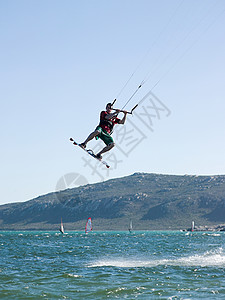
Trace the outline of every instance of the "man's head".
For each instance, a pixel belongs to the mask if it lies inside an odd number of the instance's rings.
[[[112,109],[112,106],[114,106],[110,103],[109,102],[106,106],[106,111],[110,113]]]

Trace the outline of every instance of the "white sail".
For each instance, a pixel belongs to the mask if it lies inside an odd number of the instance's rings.
[[[130,222],[129,228],[129,232],[131,232],[133,228],[132,223],[132,219]]]
[[[194,231],[194,227],[195,227],[194,221],[192,221],[192,225],[191,229],[192,233]]]
[[[61,220],[60,231],[63,235],[64,233],[64,229],[62,221],[62,218]]]

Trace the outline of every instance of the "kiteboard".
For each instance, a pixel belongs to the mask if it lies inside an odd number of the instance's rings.
[[[96,157],[96,156],[93,151],[94,150],[88,149],[88,150],[84,148],[72,138],[70,138],[70,142],[71,140],[75,146],[76,145],[78,146],[91,156],[97,160],[108,168],[111,167],[107,164],[108,163],[104,161]]]

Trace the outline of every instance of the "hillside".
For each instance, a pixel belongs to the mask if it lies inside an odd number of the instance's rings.
[[[140,173],[135,173],[133,175],[121,178],[109,180],[105,182],[97,183],[45,195],[39,197],[25,202],[8,204],[0,206],[0,230],[5,230],[38,229],[57,230],[62,216],[64,224],[66,230],[83,230],[85,221],[88,217],[92,217],[94,229],[99,230],[127,230],[130,218],[133,222],[134,230],[173,229],[182,229],[190,227],[191,221],[194,220],[197,225],[209,225],[225,223],[225,175],[211,176],[186,176],[164,175]]]

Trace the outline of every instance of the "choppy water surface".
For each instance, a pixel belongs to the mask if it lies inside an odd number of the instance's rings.
[[[92,232],[86,235],[80,232],[70,232],[64,235],[54,232],[0,232],[0,299],[7,299],[137,299],[225,299],[225,232],[213,233],[196,232],[188,234],[184,232],[156,232],[106,232]]]

